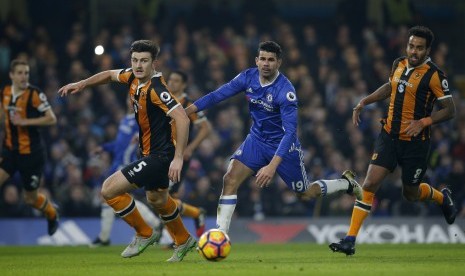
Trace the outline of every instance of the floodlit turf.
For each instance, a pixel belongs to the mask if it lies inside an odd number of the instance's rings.
[[[331,252],[326,245],[302,244],[261,245],[256,244],[233,244],[230,256],[226,260],[216,263],[204,261],[195,251],[188,254],[182,263],[168,263],[164,261],[171,256],[171,251],[162,249],[156,246],[150,247],[141,255],[130,259],[123,259],[119,255],[125,246],[114,246],[101,248],[73,247],[48,247],[44,246],[28,247],[12,247],[0,246],[0,275],[77,275],[82,276],[105,275],[248,275],[256,276],[261,275],[337,275],[341,276],[354,275],[362,276],[369,275],[465,275],[465,245],[444,245],[440,244],[428,245],[358,245],[355,256],[347,257],[342,254]]]

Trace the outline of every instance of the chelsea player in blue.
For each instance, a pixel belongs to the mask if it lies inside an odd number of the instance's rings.
[[[303,161],[303,153],[297,135],[297,117],[298,101],[294,87],[286,77],[278,71],[282,61],[282,51],[280,45],[272,41],[261,42],[258,49],[258,56],[255,60],[257,67],[245,70],[228,83],[199,99],[185,110],[188,115],[211,107],[218,103],[239,93],[244,92],[249,105],[250,114],[253,122],[250,131],[245,140],[232,156],[226,173],[223,179],[223,189],[219,201],[217,216],[217,228],[228,233],[230,223],[237,201],[237,191],[241,184],[252,175],[256,175],[256,184],[262,187],[268,186],[276,172],[293,191],[303,200],[309,200],[316,197],[328,195],[338,191],[344,190],[351,194],[355,194],[357,198],[361,197],[361,189],[351,171],[344,171],[342,179],[330,180],[319,180],[312,183],[309,182]]]

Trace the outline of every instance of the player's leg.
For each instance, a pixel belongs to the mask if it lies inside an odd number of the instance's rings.
[[[347,255],[353,255],[355,252],[355,244],[356,238],[363,223],[370,213],[376,191],[380,188],[382,180],[391,172],[387,169],[380,166],[371,164],[368,169],[367,176],[363,185],[363,195],[362,200],[356,200],[352,213],[350,225],[346,237],[337,243],[330,244],[329,248],[335,252],[345,253]]]
[[[161,223],[162,224],[163,224],[159,218],[155,215],[151,208],[144,203],[136,199],[135,200],[136,206],[144,220],[153,228],[159,228]]]
[[[167,230],[173,238],[175,245],[175,251],[171,258],[166,261],[170,262],[178,262],[182,260],[186,254],[196,246],[196,240],[190,235],[185,226],[180,215],[180,212],[174,199],[168,194],[168,184],[165,188],[157,188],[154,190],[149,190],[146,192],[148,201],[155,209],[162,219]]]
[[[34,208],[41,211],[47,219],[48,225],[48,234],[53,235],[58,228],[59,222],[58,223],[59,218],[56,206],[45,194],[38,192],[38,189],[40,185],[40,181],[42,174],[43,166],[45,163],[45,158],[43,152],[39,151],[33,154],[23,155],[18,155],[18,168],[23,184],[25,202]]]
[[[114,173],[104,181],[102,188],[102,196],[113,209],[118,216],[135,229],[136,235],[133,240],[120,255],[126,258],[136,256],[143,252],[149,246],[159,240],[159,234],[154,231],[145,221],[141,215],[135,203],[134,199],[128,192],[135,187],[130,183],[144,183],[144,179],[150,179],[151,173],[157,167],[152,167],[149,158],[145,157],[128,165],[121,170]]]
[[[434,202],[441,207],[442,210],[447,223],[452,224],[455,220],[457,210],[451,196],[451,191],[447,188],[445,188],[441,191],[439,191],[427,183],[421,182],[426,171],[427,167],[427,161],[429,149],[429,141],[416,141],[408,143],[402,143],[404,153],[402,159],[402,172],[403,196],[409,201],[430,201]]]
[[[342,176],[342,179],[328,180],[319,180],[309,184],[303,160],[303,152],[299,144],[288,154],[284,157],[280,165],[277,169],[277,172],[288,186],[292,190],[298,195],[301,200],[307,201],[322,196],[326,196],[341,191],[345,191],[351,194],[353,193],[357,195],[357,197],[361,199],[361,195],[362,193],[360,185],[355,181],[353,173],[349,171],[345,171]]]
[[[205,209],[197,207],[184,202],[179,198],[178,193],[179,189],[183,182],[181,180],[177,183],[172,183],[170,180],[170,185],[169,192],[175,201],[182,216],[186,216],[194,219],[194,223],[196,230],[196,234],[199,238],[205,230]],[[187,167],[183,166],[183,171],[181,175],[183,175]],[[187,164],[190,162],[186,162]]]
[[[115,218],[115,214],[113,209],[102,199],[104,201],[101,203],[100,218],[100,226],[101,224],[100,232],[96,239],[93,241],[91,246],[106,246],[110,244],[110,236],[112,228]]]
[[[268,164],[268,162],[265,156],[265,151],[263,145],[254,140],[251,135],[248,135],[246,139],[236,151],[231,158],[227,171],[223,178],[223,186],[222,193],[219,200],[217,211],[216,227],[224,232],[228,233],[230,224],[237,202],[237,191],[241,184],[249,177],[255,174],[259,169]]]
[[[229,164],[227,171],[223,178],[223,188],[222,193],[220,197],[217,212],[217,216],[216,227],[224,232],[228,233],[230,224],[237,202],[237,191],[240,186],[246,179],[254,174],[254,172],[240,161],[235,159],[232,159]]]
[[[351,255],[355,253],[355,244],[356,238],[363,223],[371,211],[371,207],[373,202],[375,193],[379,188],[383,179],[394,170],[397,165],[397,143],[386,133],[382,131],[376,140],[374,152],[372,159],[368,168],[367,175],[364,183],[362,187],[362,199],[355,201],[348,232],[345,238],[339,242],[330,244],[329,248],[335,252],[345,253],[347,255]]]

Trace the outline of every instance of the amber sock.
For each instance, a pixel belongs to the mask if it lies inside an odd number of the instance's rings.
[[[153,230],[145,221],[140,214],[133,199],[127,192],[114,198],[107,200],[107,204],[113,208],[116,214],[132,227],[134,228],[138,236],[145,238],[151,237]]]
[[[371,207],[374,199],[374,193],[363,190],[363,198],[361,201],[357,200],[356,201],[354,206],[349,229],[347,236],[356,237],[364,221],[371,211]]]
[[[56,218],[57,214],[55,207],[51,203],[44,194],[39,193],[36,201],[33,205],[34,208],[39,210],[43,212],[45,216],[48,220],[52,220]]]
[[[164,222],[165,226],[172,237],[176,245],[184,244],[186,242],[190,235],[185,227],[181,218],[179,209],[178,209],[174,199],[170,196],[168,196],[168,200],[163,208],[159,208],[157,211],[160,215],[161,218]]]
[[[183,202],[179,199],[174,199],[177,204],[181,214],[182,215],[193,218],[198,218],[200,214],[200,209],[196,207],[189,204]]]
[[[430,184],[425,183],[421,183],[419,186],[420,192],[420,196],[419,200],[422,201],[432,201],[440,205],[442,205],[443,201],[443,194],[439,191],[429,185]]]

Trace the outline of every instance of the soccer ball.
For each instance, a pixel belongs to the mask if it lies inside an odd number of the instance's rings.
[[[209,261],[220,261],[224,259],[229,255],[231,247],[231,243],[228,235],[224,232],[218,229],[211,229],[204,233],[203,233],[198,242],[197,250],[202,257]]]

